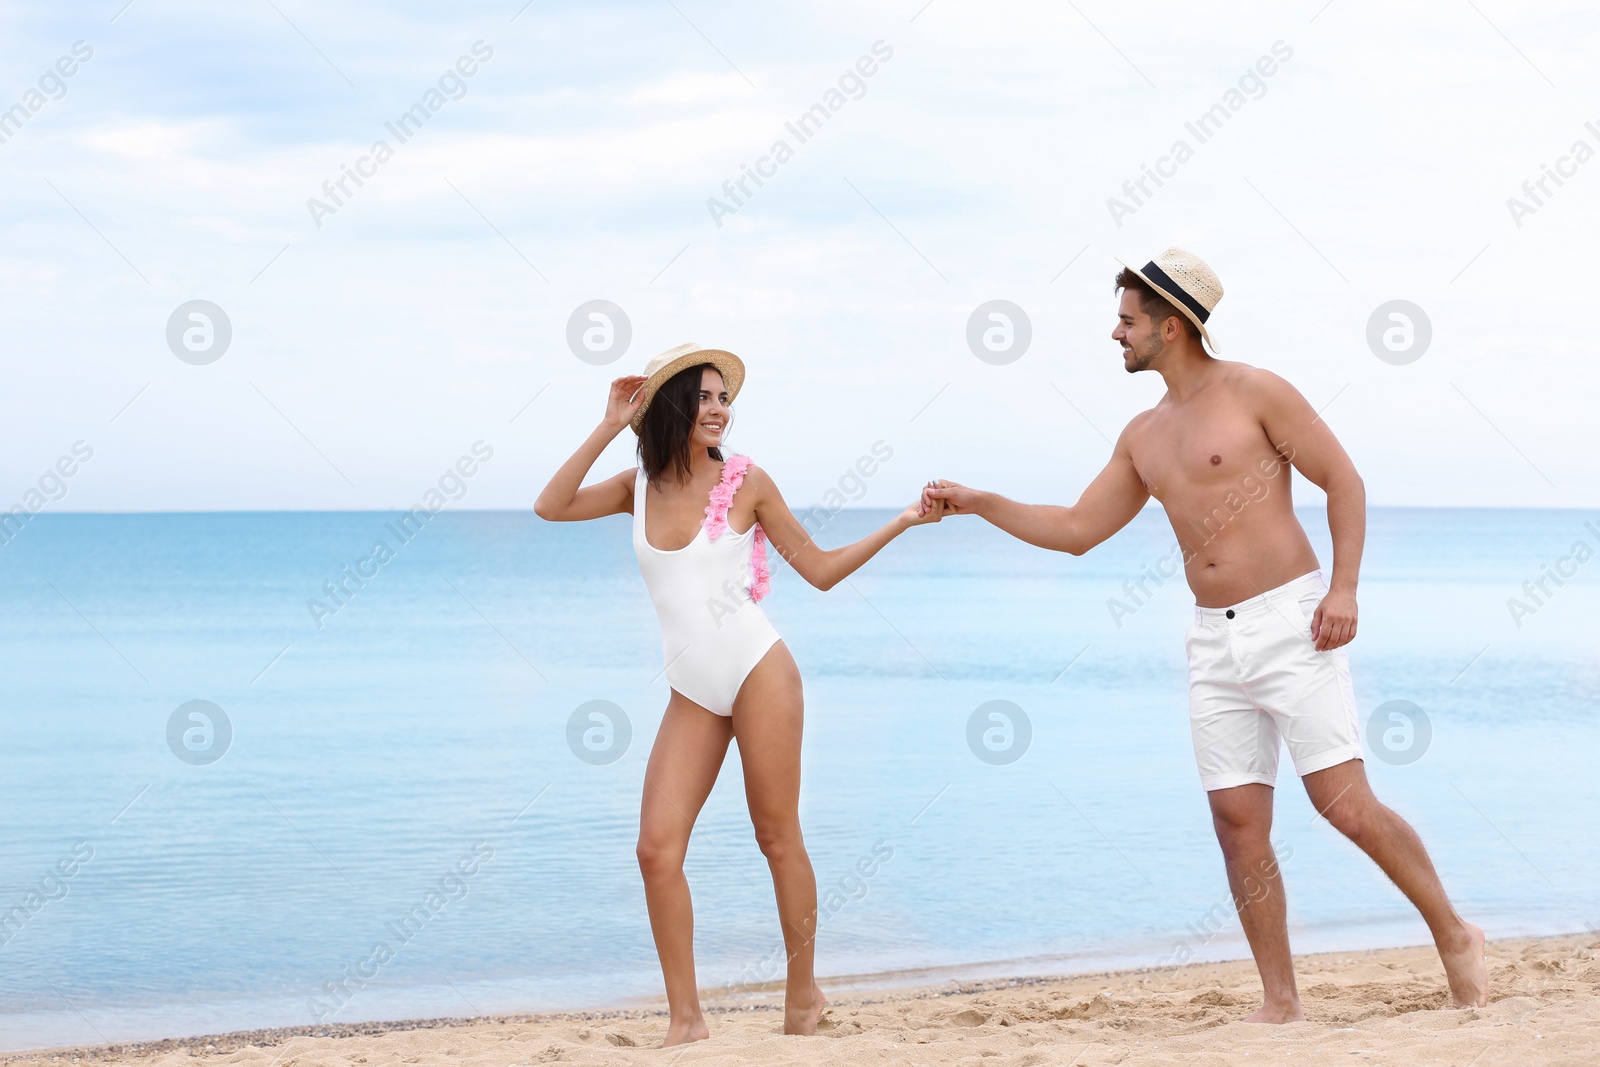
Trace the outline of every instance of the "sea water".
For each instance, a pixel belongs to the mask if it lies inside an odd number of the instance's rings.
[[[521,512],[444,512],[414,531],[383,513],[243,513],[38,516],[0,549],[0,643],[5,725],[0,769],[0,1047],[11,1049],[269,1026],[618,1005],[661,993],[634,850],[643,769],[667,696],[658,626],[632,556],[627,516],[561,526]],[[1193,601],[1168,562],[1172,532],[1152,510],[1081,559],[1037,550],[969,517],[911,530],[826,595],[780,565],[762,605],[801,665],[807,709],[801,814],[824,905],[816,949],[825,987],[861,987],[881,972],[927,968],[935,976],[1044,973],[1246,956],[1189,747],[1182,639]],[[1360,588],[1360,634],[1349,650],[1362,720],[1379,715],[1366,763],[1378,794],[1418,827],[1459,909],[1496,937],[1600,926],[1600,714],[1600,561],[1577,560],[1576,544],[1600,551],[1600,521],[1585,511],[1373,509]],[[733,749],[688,851],[700,984],[746,988],[782,975],[771,881],[749,826]],[[1427,929],[1382,873],[1311,810],[1284,755],[1275,830],[1297,951],[1427,942]],[[816,532],[824,546],[863,537],[894,513],[842,510]],[[1301,514],[1326,569],[1331,559],[1323,515]]]

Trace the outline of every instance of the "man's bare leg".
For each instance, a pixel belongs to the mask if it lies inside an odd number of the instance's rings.
[[[1305,1021],[1298,995],[1287,933],[1285,896],[1276,856],[1270,840],[1274,788],[1263,784],[1249,784],[1208,792],[1216,834],[1223,853],[1230,889],[1263,984],[1264,1002],[1246,1021],[1273,1023]]]
[[[1371,857],[1419,911],[1429,927],[1448,978],[1454,1007],[1485,1006],[1488,1002],[1488,978],[1482,929],[1461,919],[1452,906],[1419,836],[1403,818],[1377,800],[1370,788],[1361,759],[1352,760],[1305,776],[1303,782],[1313,804],[1330,823]]]

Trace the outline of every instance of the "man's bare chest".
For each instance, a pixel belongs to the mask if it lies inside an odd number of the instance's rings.
[[[1157,414],[1145,422],[1131,443],[1131,458],[1150,495],[1161,501],[1213,490],[1224,491],[1248,477],[1274,477],[1291,454],[1279,452],[1258,420],[1247,413],[1222,407],[1199,411]]]

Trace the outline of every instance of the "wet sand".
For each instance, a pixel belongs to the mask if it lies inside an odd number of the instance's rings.
[[[88,1063],[157,1065],[240,1064],[255,1067],[336,1067],[414,1063],[493,1067],[546,1063],[599,1064],[930,1064],[1038,1065],[1167,1064],[1230,1067],[1242,1063],[1499,1065],[1600,1064],[1600,935],[1582,934],[1489,943],[1492,1001],[1484,1009],[1450,1010],[1443,972],[1431,947],[1400,948],[1296,957],[1307,1022],[1277,1028],[1239,1022],[1259,1004],[1259,982],[1249,961],[1088,975],[894,987],[893,976],[848,976],[823,982],[831,1002],[818,1035],[806,1039],[781,1035],[780,989],[756,997],[706,994],[711,1040],[673,1049],[657,1049],[667,1029],[662,1009],[307,1027],[3,1055],[0,1064]]]

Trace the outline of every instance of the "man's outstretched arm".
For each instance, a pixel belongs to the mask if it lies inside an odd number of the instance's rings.
[[[1131,521],[1150,496],[1126,449],[1127,430],[1115,446],[1111,459],[1072,507],[1026,504],[944,480],[924,490],[924,499],[945,501],[952,514],[976,514],[1015,537],[1038,547],[1080,555],[1099,544]]]

